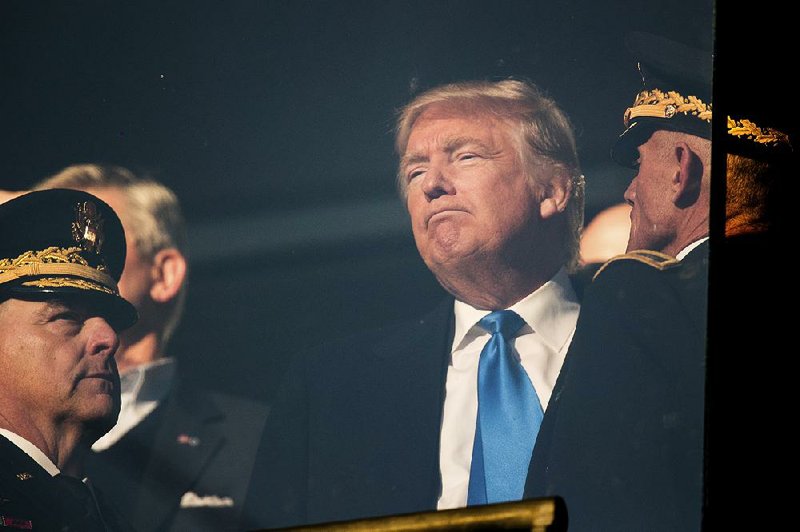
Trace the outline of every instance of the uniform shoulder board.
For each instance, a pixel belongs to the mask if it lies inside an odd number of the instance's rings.
[[[593,276],[592,281],[596,279],[604,269],[614,262],[624,260],[632,260],[640,262],[659,270],[665,270],[681,264],[675,257],[660,252],[649,250],[635,250],[630,252],[613,257],[603,264]]]

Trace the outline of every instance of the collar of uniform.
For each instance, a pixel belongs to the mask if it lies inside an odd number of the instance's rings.
[[[176,361],[172,358],[167,357],[129,369],[120,375],[122,395],[126,395],[131,404],[150,401],[160,401],[166,396],[174,376],[176,368]]]
[[[695,241],[682,249],[676,256],[676,260],[680,261],[684,258],[694,249],[704,242],[710,238],[707,236]]]
[[[0,428],[0,434],[7,439],[25,453],[52,476],[60,474],[59,468],[37,447],[32,443],[23,437],[6,429]]]
[[[535,330],[547,344],[559,351],[567,341],[574,330],[579,311],[579,304],[577,298],[565,269],[562,267],[553,278],[533,292],[509,308],[521,316],[527,322],[518,336],[530,334]],[[489,311],[474,308],[466,303],[456,300],[454,304],[455,321],[454,350],[459,349],[474,338],[487,333],[477,324]]]

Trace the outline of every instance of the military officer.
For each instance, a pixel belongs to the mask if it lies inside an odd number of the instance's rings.
[[[117,285],[124,264],[126,245],[121,223],[111,208],[95,197],[84,192],[56,189],[24,194],[0,205],[0,373],[3,380],[0,390],[0,526],[13,529],[76,531],[113,531],[130,529],[83,474],[82,459],[92,443],[114,426],[120,409],[119,378],[114,356],[119,343],[118,333],[137,321],[135,307],[119,296]]]
[[[624,197],[631,206],[631,229],[627,253],[606,263],[587,290],[577,328],[535,448],[533,471],[526,488],[526,496],[560,495],[565,499],[571,528],[578,530],[698,530],[701,524],[704,434],[704,381],[711,147],[711,55],[653,35],[633,34],[629,42],[639,61],[644,85],[624,117],[626,128],[611,152],[617,162],[638,169]]]

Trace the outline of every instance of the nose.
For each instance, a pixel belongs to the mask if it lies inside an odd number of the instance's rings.
[[[84,327],[89,332],[88,352],[92,355],[96,355],[110,358],[114,356],[119,346],[119,336],[112,326],[107,322],[105,318],[95,316],[86,320]]]
[[[452,181],[445,173],[443,169],[440,165],[431,164],[423,179],[422,189],[429,202],[444,195],[452,195],[455,191]]]
[[[635,176],[626,189],[623,196],[625,201],[630,205],[633,206],[636,198],[636,177]]]

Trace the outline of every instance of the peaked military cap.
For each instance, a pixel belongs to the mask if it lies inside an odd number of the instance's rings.
[[[612,158],[621,165],[633,167],[638,157],[637,147],[648,140],[655,130],[668,130],[686,133],[710,139],[712,127],[712,53],[685,45],[660,36],[641,32],[631,32],[625,42],[637,61],[643,88],[636,96],[633,105],[626,110],[623,118],[625,129],[612,148]],[[723,95],[727,134],[723,144],[727,152],[759,158],[773,158],[793,154],[789,129],[790,119],[779,93],[782,83],[776,83],[774,71],[759,67],[758,60],[745,63],[741,60],[742,54],[737,54],[735,63],[741,66],[737,82],[731,84],[727,79]]]
[[[0,205],[0,300],[9,297],[27,297],[31,298],[65,296],[86,298],[93,300],[109,322],[120,330],[133,325],[138,319],[135,308],[120,296],[117,285],[125,263],[126,245],[123,228],[115,212],[105,203],[91,194],[77,190],[51,189],[27,193]]]
[[[625,129],[612,148],[612,158],[620,165],[634,167],[638,158],[637,147],[646,142],[655,130],[666,130],[680,132],[710,139],[712,127],[712,55],[710,51],[705,51],[685,45],[657,35],[633,31],[627,36],[626,43],[633,56],[637,58],[639,71],[642,79],[642,88],[635,97],[633,105],[626,110],[623,118]]]

